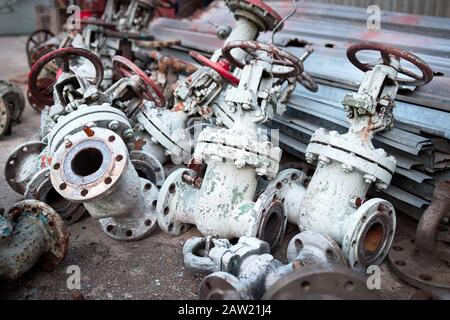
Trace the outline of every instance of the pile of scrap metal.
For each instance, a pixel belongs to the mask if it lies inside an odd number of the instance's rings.
[[[47,106],[41,116],[41,140],[18,147],[8,160],[4,174],[11,187],[29,199],[39,200],[51,205],[67,224],[76,222],[86,211],[99,222],[103,233],[118,241],[137,241],[152,234],[157,225],[167,234],[177,237],[195,226],[204,237],[188,239],[183,248],[185,266],[191,271],[207,275],[200,288],[200,299],[381,299],[380,293],[367,285],[366,269],[379,265],[389,256],[390,265],[400,277],[413,285],[427,289],[449,289],[449,182],[430,185],[432,204],[421,217],[415,241],[396,243],[391,251],[397,225],[396,211],[406,211],[409,198],[393,191],[422,192],[405,188],[415,174],[440,176],[446,172],[433,161],[446,147],[448,128],[438,124],[449,115],[445,111],[427,108],[427,102],[440,102],[427,94],[427,87],[435,88],[432,69],[419,57],[405,50],[374,42],[345,45],[345,59],[364,72],[349,80],[341,62],[339,72],[330,72],[339,56],[323,58],[329,48],[293,48],[300,40],[279,42],[293,33],[292,24],[298,22],[298,16],[279,4],[257,0],[225,0],[225,7],[219,2],[193,21],[156,20],[151,30],[163,40],[171,34],[184,33],[182,44],[150,54],[159,64],[152,69],[157,74],[171,67],[177,77],[162,80],[176,85],[164,95],[147,73],[122,55],[113,57],[111,67],[121,78],[113,84],[104,84],[104,62],[97,54],[82,48],[61,48],[44,55],[34,64],[29,77],[29,90],[36,99]],[[47,210],[30,207],[38,202],[28,202],[24,220],[8,213],[1,222],[6,241],[0,257],[12,255],[6,262],[11,271],[16,261],[10,243],[16,241],[13,230]],[[29,248],[33,262],[55,247],[55,233],[62,239],[63,232],[45,228],[56,223],[45,222],[36,233],[43,245],[37,249]],[[282,153],[279,142],[286,151],[298,155],[317,168],[312,176],[292,166],[280,170]],[[297,225],[300,231],[289,243],[286,264],[273,257],[285,235],[287,223]],[[50,65],[58,71],[50,90],[39,89],[37,82]],[[217,33],[206,20],[218,22],[229,14],[236,20],[232,28],[220,27]],[[88,60],[95,70],[94,77],[71,65],[80,58]],[[427,157],[419,155],[418,142],[426,132],[428,146],[434,144]],[[406,107],[441,116],[431,121],[403,111]],[[324,14],[315,5],[299,10],[302,24],[304,10],[309,16]],[[377,52],[371,63],[362,63],[358,54],[362,51]],[[166,178],[164,165],[171,162],[180,167]],[[9,278],[15,278],[30,267],[26,262],[17,275],[10,271]],[[198,62],[198,67],[187,63],[187,53]],[[209,58],[189,48],[212,54]],[[54,256],[61,257],[62,252],[52,252]],[[357,93],[351,89],[359,82]],[[413,91],[405,95],[405,87]]]
[[[394,113],[396,120],[392,129],[374,136],[374,145],[385,150],[399,161],[392,183],[381,195],[393,203],[396,208],[418,220],[430,203],[436,182],[450,178],[450,126],[450,95],[448,89],[450,78],[449,28],[448,19],[383,12],[381,30],[367,30],[367,10],[351,7],[308,2],[299,4],[296,14],[285,22],[285,27],[274,37],[274,43],[297,56],[301,55],[305,48],[314,48],[314,53],[304,65],[321,87],[316,94],[298,86],[287,104],[287,111],[283,116],[272,118],[268,126],[281,130],[280,137],[282,149],[305,160],[307,146],[315,131],[321,127],[345,133],[349,126],[346,120],[346,111],[342,107],[342,101],[347,94],[357,90],[362,79],[361,72],[350,63],[346,56],[348,45],[368,41],[397,47],[410,51],[428,63],[436,76],[431,84],[421,87],[401,83]],[[209,22],[222,26],[233,26],[235,21],[227,13],[227,8],[222,1],[216,1],[205,11],[194,19],[174,21],[160,17],[151,26],[151,32],[161,40],[169,39],[175,31],[183,40],[181,46],[162,51],[185,59],[189,50],[196,50],[208,55],[223,44],[223,40],[217,37],[215,28]],[[265,1],[281,15],[286,16],[293,9],[288,1]],[[375,60],[374,52],[361,52],[361,59]],[[261,41],[268,42],[272,34],[261,34]]]
[[[153,18],[158,7],[166,7],[171,4],[158,0],[109,0],[102,19],[82,19],[79,26],[71,25],[65,27],[69,30],[56,36],[45,30],[39,30],[33,33],[28,39],[26,48],[30,68],[42,57],[59,48],[70,47],[83,48],[96,54],[101,59],[104,66],[104,72],[102,88],[106,89],[115,82],[111,59],[116,55],[121,55],[135,62],[141,67],[151,68],[152,65],[157,63],[157,59],[143,49],[147,47],[158,48],[165,46],[171,46],[178,41],[152,42],[153,38],[147,31],[147,27]],[[51,97],[52,93],[48,88],[54,85],[54,78],[58,71],[54,65],[49,65],[36,84],[42,90],[48,89],[47,96]],[[84,59],[72,60],[71,67],[78,70],[78,74],[93,78],[95,72],[93,66]],[[28,97],[31,106],[40,112],[46,105],[35,98],[29,90]]]
[[[289,257],[290,265],[284,266],[272,257],[259,241],[255,238],[243,239],[234,247],[226,240],[194,239],[185,245],[185,261],[190,270],[205,273],[216,272],[203,281],[201,292],[202,298],[260,298],[274,287],[281,297],[300,297],[311,289],[298,287],[301,282],[282,281],[281,288],[272,283],[297,265],[314,264],[325,257],[332,260],[342,256],[352,269],[361,270],[380,263],[387,255],[393,241],[396,225],[394,208],[421,220],[417,233],[429,239],[427,246],[419,243],[420,257],[416,255],[417,250],[411,242],[397,246],[391,251],[391,264],[400,277],[414,286],[434,290],[448,290],[449,220],[443,212],[448,212],[448,193],[438,181],[449,178],[450,136],[448,104],[450,97],[444,89],[449,83],[446,43],[446,33],[441,31],[449,26],[439,19],[422,17],[410,22],[419,35],[410,36],[411,27],[401,26],[406,15],[394,14],[380,31],[360,32],[361,26],[352,26],[355,22],[366,23],[365,11],[354,9],[308,4],[302,7],[277,35],[261,35],[261,41],[271,41],[298,56],[302,46],[316,50],[306,64],[308,70],[320,84],[318,93],[298,87],[287,102],[287,112],[270,117],[268,127],[280,130],[280,143],[285,150],[318,167],[306,190],[301,190],[302,184],[296,188],[296,201],[290,204],[289,197],[282,198],[289,220],[299,225],[302,235],[313,243],[314,250],[305,248],[304,241],[298,241],[298,251]],[[218,32],[235,23],[224,13],[227,9],[221,2],[217,2],[195,20],[170,22],[165,19],[156,20],[150,29],[162,40],[170,37],[172,32],[183,33],[183,45],[166,51],[181,58],[192,48],[216,56],[215,48],[223,43],[219,34],[215,35],[209,21],[222,25]],[[197,224],[191,217],[196,209],[183,200],[185,183],[200,181],[193,187],[201,190],[211,177],[220,178],[209,162],[206,176],[186,179],[189,172],[179,173],[180,178],[172,181],[170,176],[162,190],[158,204],[160,216],[165,215],[162,225],[173,227],[180,223]],[[374,59],[372,51],[380,52],[381,60],[363,64],[355,54],[365,50],[364,59]],[[282,179],[274,178],[278,190],[283,190],[286,184],[291,188],[292,180],[287,173]],[[380,42],[391,44],[413,51],[431,63],[434,71],[420,58],[404,50],[396,49]],[[291,9],[284,2],[268,2],[286,15]],[[366,75],[361,83],[355,68],[347,67],[346,58]],[[255,7],[259,1],[224,1],[228,7],[231,3],[245,3]],[[208,186],[207,195],[215,192],[213,188],[226,182],[216,181],[213,186]],[[200,230],[204,233],[221,238],[217,230]],[[345,52],[349,43],[363,41],[368,38],[373,42],[353,45]],[[241,43],[239,48],[254,51],[252,45]],[[325,31],[317,28],[317,20],[329,28]],[[232,59],[232,65],[243,68],[245,64]],[[183,211],[177,215],[172,212],[175,204]],[[216,135],[205,139],[208,144],[215,143]],[[248,78],[242,76],[239,85],[248,88],[252,85],[241,83]],[[310,256],[306,260],[301,254],[304,250]],[[288,251],[294,252],[295,238]],[[205,224],[207,215],[203,212],[201,221]],[[167,200],[161,198],[164,193],[171,194]],[[337,244],[317,239],[325,237]],[[218,211],[223,212],[225,207],[219,203]],[[367,199],[378,194],[382,199]],[[422,217],[423,212],[432,200],[432,204]],[[202,147],[202,135],[196,148]],[[228,231],[226,238],[236,237]],[[289,209],[296,213],[293,217],[289,215]],[[358,93],[352,92],[360,84]],[[245,95],[241,92],[241,104]]]

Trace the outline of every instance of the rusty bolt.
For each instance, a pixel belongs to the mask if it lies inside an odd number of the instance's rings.
[[[93,131],[90,127],[86,126],[83,129],[83,130],[88,137],[93,137],[95,134],[94,129]]]

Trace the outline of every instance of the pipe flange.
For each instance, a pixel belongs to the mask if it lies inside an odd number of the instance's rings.
[[[43,225],[48,243],[48,251],[40,259],[40,264],[47,270],[51,271],[62,261],[68,252],[69,240],[69,235],[63,220],[60,217],[50,206],[36,200],[27,200],[20,202],[10,209],[5,215],[15,225],[19,219],[23,219],[27,217],[35,217]]]
[[[260,0],[226,0],[225,3],[233,13],[236,19],[242,18],[247,19],[253,22],[257,25],[260,32],[271,31],[282,21],[282,17],[273,9],[267,4]]]
[[[260,195],[252,210],[251,216],[255,217],[259,220],[256,225],[258,229],[251,233],[257,238],[263,240],[269,244],[271,252],[273,252],[277,250],[284,236],[287,224],[288,217],[284,209],[284,205],[285,200],[280,192],[275,188],[268,188]]]
[[[1,98],[0,99],[0,136],[2,136],[6,134],[10,128],[11,118],[9,109],[7,104],[5,100]]]
[[[233,161],[238,168],[247,165],[254,167],[259,175],[264,175],[270,178],[274,178],[279,170],[279,164],[282,152],[280,148],[276,147],[268,141],[264,141],[258,140],[258,137],[244,128],[235,130],[223,129],[218,130],[208,128],[203,130],[199,137],[194,156],[195,159],[202,159],[207,162],[211,159],[214,161],[224,160],[229,161]]]
[[[242,284],[238,278],[228,273],[224,272],[216,272],[213,274],[208,276],[202,281],[199,292],[199,300],[243,300],[240,294],[243,290]]]
[[[141,187],[145,205],[144,214],[137,219],[133,216],[121,218],[112,218],[100,219],[99,222],[102,230],[110,237],[119,241],[136,241],[144,238],[154,231],[157,226],[156,210],[156,206],[159,194],[157,187],[149,181],[141,178]]]
[[[263,296],[262,300],[378,300],[382,299],[381,295],[375,290],[370,290],[367,285],[367,282],[363,274],[355,271],[345,266],[337,264],[330,264],[328,265],[311,265],[289,273],[277,281]]]
[[[328,236],[311,231],[304,231],[293,238],[289,244],[287,254],[289,261],[294,263],[294,269],[307,265],[318,264],[328,264],[332,263],[337,264],[347,265],[347,261],[338,243]]]
[[[107,128],[120,135],[120,137],[126,141],[134,139],[134,135],[127,137],[127,135],[132,129],[127,117],[124,113],[117,109],[112,107],[108,104],[95,106],[81,107],[65,116],[58,118],[57,124],[52,129],[48,137],[48,145],[50,146],[50,150],[53,154],[65,141],[66,137],[67,137],[82,130],[87,124],[95,124],[96,127]]]
[[[24,195],[26,199],[35,199],[40,201],[49,205],[57,212],[67,225],[73,224],[80,220],[86,211],[86,210],[82,204],[71,202],[63,198],[54,188],[51,182],[50,175],[50,168],[48,167],[41,170],[35,174],[28,184]]]
[[[5,80],[0,78],[0,99],[3,99],[8,107],[11,119],[11,121],[15,122],[19,122],[22,114],[25,108],[25,98],[21,89],[19,86],[10,83]]]
[[[415,244],[415,240],[405,240],[394,243],[394,244],[389,253],[388,259],[391,269],[399,278],[416,287],[424,289],[434,289],[438,288],[446,290],[450,290],[450,263],[443,260],[436,256],[421,253]]]
[[[22,144],[13,151],[6,162],[5,171],[5,178],[11,188],[18,193],[23,195],[25,193],[27,185],[32,176],[32,173],[28,171],[34,168],[41,168],[41,166],[46,166],[45,159],[38,159],[46,147],[45,143],[39,142],[30,142]]]
[[[183,176],[186,175],[193,177],[197,176],[196,171],[185,169],[179,169],[174,172],[167,178],[160,191],[160,195],[164,195],[163,197],[159,197],[157,203],[157,211],[158,223],[161,229],[172,236],[179,236],[189,230],[193,226],[190,224],[184,223],[175,219],[175,212],[170,210],[172,202],[182,201],[183,200],[177,196],[183,193],[182,189],[187,189],[186,192],[190,191],[192,187],[184,180]]]
[[[348,220],[347,228],[343,237],[342,246],[343,251],[348,260],[349,264],[354,270],[365,271],[368,266],[373,265],[379,265],[387,255],[393,242],[396,228],[396,216],[394,207],[388,201],[381,199],[371,199],[363,204]]]
[[[108,194],[113,191],[116,184],[127,169],[129,158],[127,147],[119,135],[107,129],[100,128],[86,129],[70,137],[70,144],[60,146],[54,155],[51,173],[51,180],[56,189],[64,198],[72,201],[81,203],[93,201]],[[74,162],[85,164],[85,166],[73,165]]]
[[[396,167],[396,159],[390,156],[382,149],[375,149],[370,147],[369,141],[364,141],[355,135],[349,133],[341,135],[336,131],[327,132],[321,128],[315,132],[307,149],[307,153],[322,155],[334,159],[343,163],[348,163],[359,169],[361,172],[373,174],[381,181],[389,185],[391,176],[395,173]],[[347,159],[346,154],[350,155],[354,154],[351,159]],[[340,149],[343,155],[338,156]],[[332,154],[338,154],[335,156]]]
[[[130,153],[130,159],[135,169],[140,177],[145,179],[153,183],[159,190],[164,183],[166,177],[164,169],[161,163],[152,155],[140,150],[136,150],[131,152]]]

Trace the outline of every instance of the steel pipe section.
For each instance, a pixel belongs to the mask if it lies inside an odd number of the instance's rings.
[[[64,198],[76,203],[82,203],[93,217],[99,219],[102,229],[108,236],[121,241],[133,241],[141,239],[149,235],[156,226],[156,219],[155,214],[158,191],[155,185],[149,181],[141,178],[131,162],[127,146],[120,136],[111,130],[98,127],[87,128],[70,136],[70,144],[61,145],[55,152],[51,173],[52,184]]]

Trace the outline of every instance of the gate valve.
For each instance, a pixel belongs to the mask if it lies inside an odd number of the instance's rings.
[[[11,281],[16,280],[28,271],[38,262],[43,269],[50,271],[56,268],[66,256],[68,249],[69,236],[64,223],[56,212],[49,206],[41,202],[34,200],[27,200],[18,203],[6,213],[0,215],[0,279]]]
[[[205,66],[209,67],[215,71],[223,78],[232,84],[232,85],[237,86],[239,85],[239,79],[229,72],[230,68],[230,65],[226,62],[224,61],[214,62],[210,60],[204,56],[194,51],[190,51],[190,56],[194,58],[196,60],[201,64]]]
[[[161,92],[156,84],[151,80],[147,74],[132,62],[124,57],[120,56],[116,56],[112,59],[114,68],[123,76],[128,78],[135,77],[139,79],[143,82],[144,92],[144,98],[150,101],[154,102],[157,107],[162,108],[166,105],[165,97]]]
[[[358,92],[347,94],[343,102],[351,122],[357,130],[362,130],[360,134],[365,141],[370,140],[373,133],[391,129],[393,126],[393,109],[395,105],[395,99],[399,85],[414,86],[421,86],[425,85],[431,81],[433,77],[433,73],[429,66],[422,60],[416,56],[406,51],[380,44],[362,43],[350,47],[347,51],[348,58],[357,68],[366,73]],[[368,50],[377,52],[381,55],[381,59],[376,63],[364,63],[359,60],[357,53]],[[402,60],[408,61],[420,70],[421,74],[415,72],[408,69],[402,65]],[[410,78],[399,77],[399,75],[405,75]]]
[[[193,57],[198,60],[203,65],[209,66],[200,68],[184,81],[179,82],[174,89],[175,110],[179,111],[183,111],[191,115],[198,113],[205,118],[210,118],[216,113],[218,123],[232,123],[232,119],[228,121],[229,116],[224,113],[223,108],[218,107],[222,104],[221,94],[223,90],[224,78],[234,86],[239,84],[238,78],[229,72],[228,66],[224,67],[222,60],[222,50],[218,49],[214,53],[210,60],[196,53],[192,53]],[[237,40],[255,40],[261,32],[273,30],[281,21],[282,19],[275,11],[262,1],[258,0],[227,0],[225,3],[233,14],[237,22],[225,41],[225,44]],[[236,50],[232,54],[239,59],[244,59],[245,52]],[[216,76],[219,72],[220,77]],[[225,104],[224,108],[227,109]]]
[[[230,88],[226,93],[225,100],[229,108],[230,117],[236,118],[236,107],[240,106],[240,110],[253,110],[246,113],[253,118],[252,122],[265,122],[269,118],[277,113],[280,114],[285,111],[285,103],[290,93],[294,88],[295,83],[294,79],[300,76],[304,71],[303,63],[300,59],[285,51],[280,49],[273,45],[261,43],[254,41],[233,41],[228,43],[223,47],[222,52],[223,56],[235,67],[243,69],[242,71],[240,83],[238,88]],[[242,61],[236,58],[232,52],[237,49],[241,49],[245,54],[247,58]],[[286,87],[282,86],[286,82]]]
[[[387,190],[396,169],[396,159],[389,155],[382,149],[376,149],[371,142],[374,133],[392,128],[394,100],[398,89],[398,82],[420,85],[425,84],[431,80],[432,72],[424,62],[410,53],[383,45],[363,43],[348,48],[348,56],[351,62],[366,72],[358,93],[348,94],[344,99],[343,103],[347,111],[350,124],[349,132],[342,135],[336,131],[327,132],[323,129],[316,130],[307,149],[306,156],[309,163],[317,163],[317,169],[303,197],[296,220],[301,230],[311,230],[330,236],[341,245],[351,267],[357,270],[365,270],[368,266],[380,264],[386,256],[393,241],[396,225],[395,208],[386,200],[375,198],[361,202],[359,206],[355,204],[355,199],[366,199],[370,187],[374,185],[377,190]],[[360,50],[375,50],[381,53],[382,59],[376,64],[363,64],[355,56]],[[400,66],[403,58],[413,63],[423,71],[423,78]],[[414,77],[413,81],[396,78],[399,73]]]
[[[193,238],[187,241],[183,249],[186,268],[192,272],[209,275],[201,283],[200,294],[200,300],[215,299],[228,299],[232,297],[244,300],[258,300],[269,290],[275,282],[286,275],[310,265],[331,264],[345,265],[346,261],[338,245],[332,239],[313,232],[305,232],[296,236],[290,243],[288,249],[288,264],[284,264],[270,255],[270,247],[267,243],[256,238],[242,237],[236,245],[231,246],[227,240],[221,240],[205,238]]]
[[[418,224],[414,240],[410,239],[396,242],[393,246],[389,253],[389,259],[390,267],[397,276],[414,287],[431,290],[443,290],[445,293],[450,291],[450,230],[449,226],[450,210],[450,181],[440,181],[437,184],[433,194],[431,204],[423,214]]]
[[[103,66],[101,60],[94,54],[90,51],[78,48],[62,48],[45,55],[34,64],[30,72],[28,80],[28,89],[33,98],[40,103],[50,106],[54,105],[53,88],[59,87],[61,92],[63,87],[69,83],[77,89],[80,85],[77,78],[70,67],[70,62],[72,59],[82,57],[87,59],[95,67],[96,73],[95,78],[89,81],[90,84],[98,88],[103,79]],[[42,69],[52,61],[55,61],[59,69],[61,69],[63,73],[58,80],[54,80],[47,88],[43,89],[38,87],[39,79]]]

